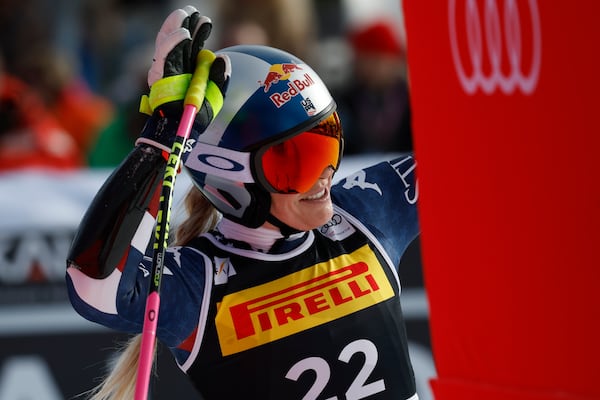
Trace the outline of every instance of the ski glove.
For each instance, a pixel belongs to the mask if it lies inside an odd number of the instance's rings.
[[[148,143],[169,153],[174,140],[183,110],[183,102],[196,65],[196,60],[212,30],[212,21],[207,17],[202,15],[193,6],[175,10],[166,18],[157,34],[153,62],[148,74],[148,83],[151,94],[142,96],[140,111],[151,116],[146,123],[136,143]],[[230,73],[229,59],[225,57],[217,56],[207,50],[202,50],[202,56],[213,60],[210,65],[209,78],[207,82],[205,99],[195,119],[190,138],[195,139],[204,131],[220,110],[225,94]]]

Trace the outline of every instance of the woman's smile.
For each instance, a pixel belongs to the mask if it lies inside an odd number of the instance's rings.
[[[333,213],[333,207],[330,192],[334,170],[330,167],[327,167],[310,190],[304,193],[294,194],[284,194],[272,193],[271,214],[284,223],[294,228],[305,231],[316,228],[326,223],[331,217]]]

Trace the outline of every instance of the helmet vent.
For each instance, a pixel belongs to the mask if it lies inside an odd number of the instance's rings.
[[[219,189],[217,189],[218,193],[226,199],[227,201],[236,211],[240,209],[242,206],[229,192]]]

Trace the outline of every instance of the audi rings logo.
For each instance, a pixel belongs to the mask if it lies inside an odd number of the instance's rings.
[[[320,227],[320,231],[322,234],[326,234],[329,229],[340,224],[342,222],[342,218],[341,215],[337,214],[333,214],[333,215],[330,221],[329,221],[324,225]]]
[[[505,94],[510,95],[518,88],[526,95],[532,94],[537,86],[541,64],[541,24],[536,0],[483,0],[483,12],[480,11],[476,0],[448,0],[449,35],[454,66],[462,87],[467,94],[474,94],[479,87],[486,94],[490,95],[498,89]],[[457,2],[464,6],[464,15],[457,11]],[[502,14],[500,12],[498,2],[503,4]],[[466,42],[466,48],[459,48],[460,44]],[[525,2],[529,3],[527,7],[522,7]]]

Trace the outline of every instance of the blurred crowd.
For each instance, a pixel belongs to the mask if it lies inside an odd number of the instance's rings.
[[[145,120],[138,110],[140,96],[148,91],[146,73],[151,62],[155,35],[163,19],[172,9],[185,6],[190,1],[158,0],[2,0],[0,7],[0,171],[16,170],[30,167],[51,169],[108,168],[116,166],[132,148]],[[214,50],[235,44],[266,44],[289,51],[313,66],[329,87],[337,103],[346,138],[345,154],[410,151],[412,147],[404,33],[399,0],[198,0],[190,3],[214,20],[214,30],[206,46]]]

